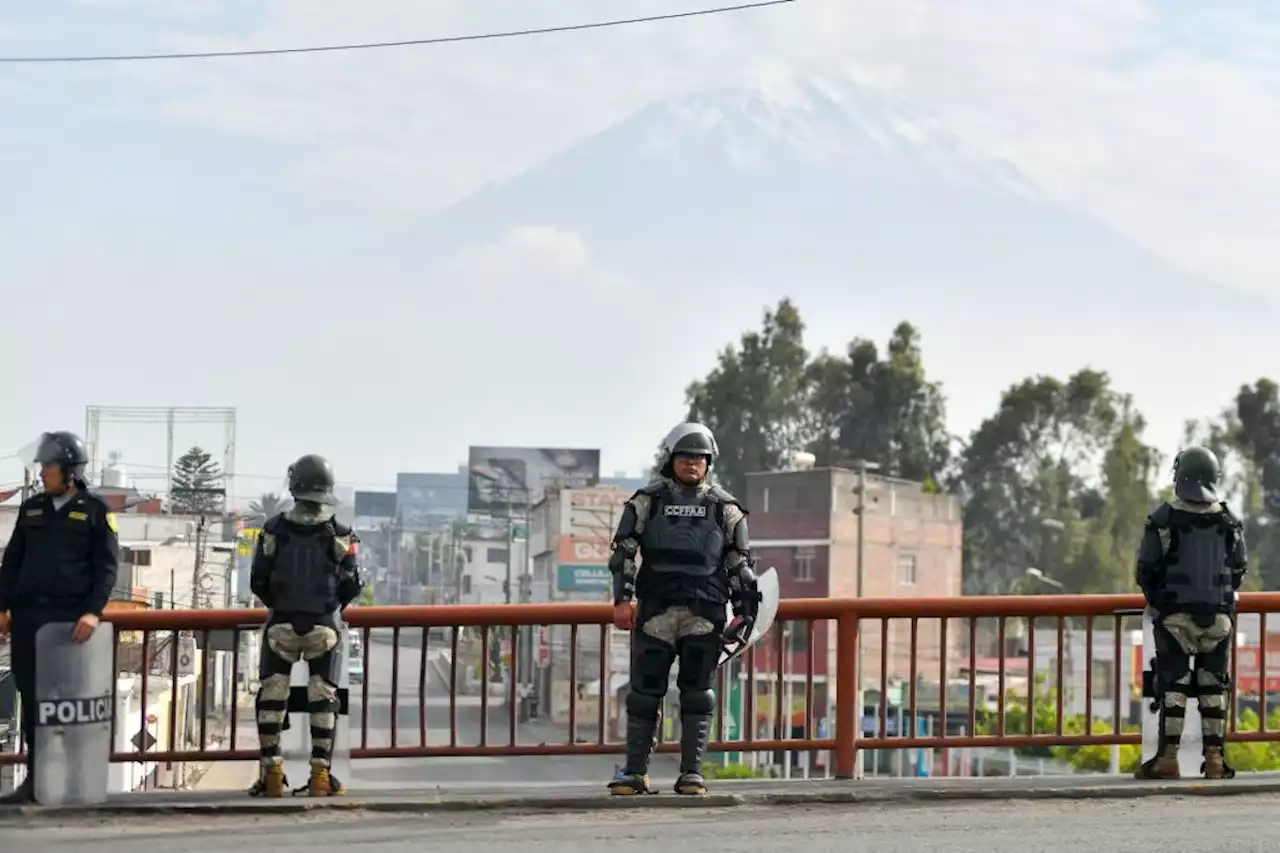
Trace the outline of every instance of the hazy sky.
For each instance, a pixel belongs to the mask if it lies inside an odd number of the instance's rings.
[[[290,459],[309,450],[329,454],[346,483],[389,487],[397,470],[447,470],[464,458],[468,443],[600,447],[606,469],[638,470],[681,410],[683,386],[710,366],[715,350],[757,320],[762,304],[747,304],[701,319],[705,340],[679,369],[655,373],[643,394],[611,385],[628,334],[667,321],[623,270],[607,269],[578,234],[543,221],[451,258],[425,258],[403,250],[424,217],[667,95],[770,79],[795,71],[845,75],[930,107],[971,142],[1017,163],[1039,184],[1175,262],[1237,289],[1274,296],[1280,223],[1280,7],[1254,2],[1090,0],[801,0],[791,5],[735,15],[527,39],[341,54],[113,65],[0,66],[0,274],[9,364],[0,428],[0,457],[45,428],[83,429],[85,405],[236,406],[241,474],[236,490],[250,496],[275,485]],[[8,8],[0,25],[0,54],[18,55],[226,49],[402,39],[583,22],[716,5],[712,0],[233,0],[51,0]],[[969,431],[1015,378],[1052,365],[1012,352],[1007,374],[968,378],[953,405],[953,429]],[[163,429],[108,424],[103,439],[139,471],[157,472],[164,461]],[[1223,377],[1222,404],[1240,381],[1275,369],[1244,354],[1241,374]],[[884,336],[888,328],[823,330],[813,344],[839,346],[853,334]],[[181,428],[177,444],[219,444],[219,427]],[[1175,417],[1152,425],[1163,446],[1177,434]],[[13,462],[0,461],[0,488],[21,476]]]

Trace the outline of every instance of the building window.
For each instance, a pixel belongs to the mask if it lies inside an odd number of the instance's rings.
[[[509,556],[508,548],[497,548],[491,547],[487,549],[486,562],[492,564],[504,564],[508,562]]]
[[[472,592],[472,576],[465,574],[462,577],[462,595],[470,595]]]
[[[801,547],[795,549],[793,555],[793,577],[796,581],[809,582],[814,581],[813,565],[816,555],[815,549],[811,547]]]
[[[165,597],[164,593],[158,592],[153,595],[152,605],[154,609],[165,609]]]
[[[1113,692],[1113,669],[1112,662],[1108,660],[1094,660],[1092,666],[1091,691],[1093,699],[1111,699]]]
[[[144,550],[131,550],[131,564],[140,567],[150,567],[152,564],[152,553],[149,548]]]
[[[790,653],[794,654],[807,652],[809,645],[809,625],[803,621],[793,623],[786,623],[783,628],[784,634],[784,647],[788,649]]]
[[[900,554],[898,557],[898,578],[900,584],[913,585],[917,583],[917,560],[915,554]]]

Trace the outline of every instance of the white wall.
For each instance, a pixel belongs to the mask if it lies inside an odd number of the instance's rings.
[[[150,566],[133,566],[133,587],[147,589],[147,603],[153,603],[157,592],[164,596],[164,607],[188,608],[192,606],[193,585],[196,579],[196,550],[193,543],[180,543],[172,545],[160,545],[133,543],[122,537],[122,546],[150,550]],[[227,583],[227,561],[230,555],[205,547],[198,592],[213,608],[225,607]]]
[[[490,554],[506,550],[501,540],[466,540],[461,543],[465,554],[470,557],[463,566],[463,576],[469,578],[470,592],[462,595],[462,604],[491,604],[504,603],[506,599],[503,584],[507,576],[508,562],[506,558],[490,560]],[[525,542],[513,542],[511,546],[512,591],[513,601],[518,594],[520,576],[527,570],[525,565],[527,549]]]

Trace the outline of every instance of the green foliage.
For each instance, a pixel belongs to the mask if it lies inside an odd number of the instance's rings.
[[[219,465],[212,460],[211,454],[198,447],[192,447],[175,462],[172,474],[172,486],[169,498],[171,511],[176,514],[203,514],[220,513],[225,504],[224,479]]]
[[[1050,758],[1068,764],[1077,772],[1106,773],[1110,767],[1111,746],[1107,745],[1059,746],[1018,750],[1021,755]],[[1268,772],[1280,770],[1280,742],[1263,743],[1229,743],[1226,750],[1227,762],[1239,772]],[[1033,734],[1053,734],[1057,732],[1057,691],[1049,687],[1044,673],[1036,676]],[[1006,735],[1027,734],[1027,697],[1010,692],[1006,693],[1006,718],[1004,731]],[[1120,748],[1120,771],[1129,774],[1137,770],[1143,759],[1141,746],[1123,744]],[[1063,715],[1063,734],[1085,734],[1086,720],[1083,714]],[[1254,711],[1246,709],[1239,713],[1237,728],[1241,732],[1259,731],[1259,717]],[[996,714],[988,714],[979,725],[980,734],[994,735],[998,731]],[[1090,732],[1099,735],[1110,734],[1113,730],[1110,721],[1094,718]],[[1268,730],[1280,730],[1280,707],[1268,712]],[[1138,733],[1141,727],[1125,724],[1121,732]]]
[[[361,591],[355,602],[357,606],[372,606],[376,605],[376,601],[372,584],[367,584]]]
[[[260,526],[268,519],[288,510],[292,505],[292,501],[275,493],[264,493],[258,500],[251,503],[249,508],[250,518]]]
[[[733,763],[726,765],[711,762],[707,762],[704,766],[704,777],[708,780],[744,779],[759,778],[762,774],[747,764]]]
[[[747,332],[720,353],[711,372],[687,388],[688,419],[704,422],[716,433],[722,451],[717,478],[744,499],[747,472],[777,469],[789,451],[804,449],[816,455],[818,465],[849,465],[859,458],[880,464],[878,473],[918,480],[926,493],[946,488],[963,498],[965,587],[968,593],[1046,592],[1044,585],[1026,584],[1028,567],[1038,567],[1072,593],[1133,591],[1133,551],[1151,507],[1168,497],[1170,455],[1163,456],[1145,440],[1145,422],[1129,395],[1114,388],[1107,373],[1087,367],[1065,378],[1031,376],[1006,388],[994,413],[965,440],[958,441],[946,430],[944,390],[927,376],[919,331],[907,321],[897,324],[883,351],[872,340],[855,336],[843,353],[809,353],[804,344],[804,325],[796,304],[785,298],[765,313],[760,329]],[[1244,519],[1253,570],[1245,588],[1280,588],[1280,427],[1280,385],[1264,377],[1241,387],[1232,406],[1217,417],[1188,422],[1183,446],[1202,442],[1218,454],[1226,470],[1222,491]]]

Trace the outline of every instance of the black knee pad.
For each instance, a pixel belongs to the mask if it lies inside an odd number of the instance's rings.
[[[714,713],[716,707],[715,694],[711,689],[683,689],[680,693],[680,706],[682,715],[691,715],[708,716]]]
[[[625,704],[628,715],[638,719],[657,720],[664,697],[640,692],[633,688],[627,695]]]

